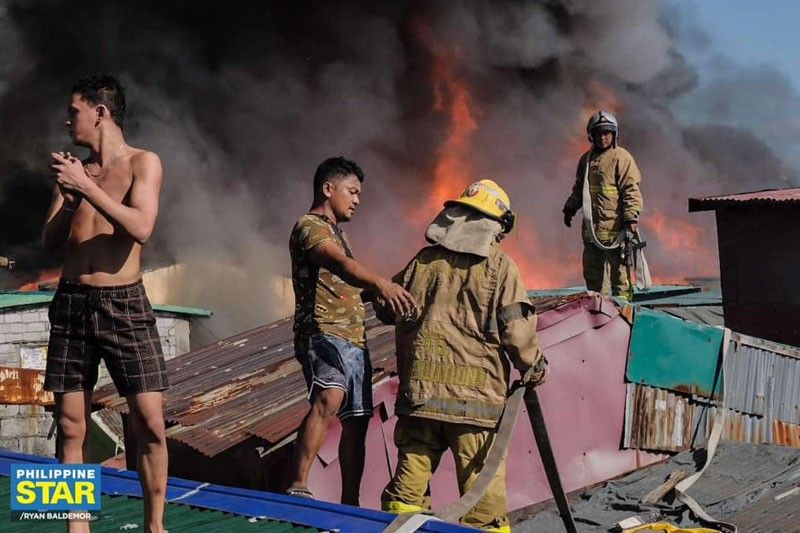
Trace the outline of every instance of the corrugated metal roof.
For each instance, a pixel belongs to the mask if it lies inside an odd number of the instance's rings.
[[[100,419],[101,423],[105,426],[104,430],[106,429],[120,442],[124,443],[124,428],[121,416],[118,412],[106,409],[102,409],[92,414]]]
[[[30,306],[41,306],[45,304],[49,304],[55,293],[52,291],[0,291],[0,309],[7,309]],[[189,316],[208,317],[212,315],[211,311],[206,309],[171,305],[153,304],[152,306],[155,311],[162,313],[169,313]]]
[[[722,207],[749,205],[779,204],[783,205],[796,204],[800,204],[800,188],[787,188],[785,189],[770,189],[758,191],[726,195],[695,198],[689,198],[689,212],[712,210]]]
[[[287,318],[223,340],[201,349],[189,352],[166,362],[171,386],[165,393],[165,417],[168,422],[167,437],[185,444],[211,458],[254,435],[274,444],[293,432],[307,411],[306,390],[300,366],[294,357],[292,319]],[[395,369],[393,328],[378,322],[368,306],[367,333],[375,383]],[[126,401],[117,395],[113,383],[96,390],[93,403],[122,412],[127,412]]]
[[[690,446],[693,432],[693,406],[687,396],[673,393],[664,389],[629,383],[626,400],[626,421],[622,447],[630,448],[676,452],[685,450]]]
[[[213,458],[207,464],[225,472],[209,469],[208,474],[229,484],[246,483],[250,486],[276,485],[281,474],[268,460],[285,460],[286,446],[307,408],[305,387],[293,354],[291,320],[287,319],[221,341],[209,347],[176,357],[167,363],[173,387],[166,392],[165,413],[172,426],[167,432],[173,444],[179,441]],[[550,359],[551,374],[539,394],[557,460],[562,467],[562,482],[568,491],[590,485],[661,459],[659,455],[620,449],[625,397],[624,369],[631,326],[610,299],[584,294],[567,297],[568,302],[538,316],[539,341]],[[380,506],[379,496],[389,479],[396,457],[392,436],[394,426],[393,401],[397,388],[396,376],[376,383],[374,395],[376,414],[371,420],[367,438],[368,468],[362,484],[362,506]],[[508,461],[508,501],[510,508],[518,508],[551,497],[544,470],[535,458],[536,448],[529,424],[518,423]],[[329,430],[325,446],[315,461],[309,481],[317,498],[335,502],[339,497],[339,465],[336,459],[339,433]],[[393,328],[379,324],[370,312],[367,323],[370,351],[377,380],[395,366]],[[457,498],[455,464],[445,457],[432,482],[433,508]],[[126,408],[110,387],[97,393],[95,401],[123,412]],[[242,466],[248,469],[238,481],[224,477]],[[576,426],[576,418],[585,422]]]

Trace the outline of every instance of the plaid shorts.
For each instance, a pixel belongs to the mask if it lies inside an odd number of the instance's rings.
[[[44,388],[54,392],[91,391],[97,382],[99,361],[103,359],[120,395],[124,396],[141,392],[165,390],[168,386],[165,362],[153,312],[141,281],[127,285],[106,287],[97,287],[61,280],[49,310],[50,332]]]
[[[368,351],[357,346],[337,336],[325,334],[314,334],[309,337],[296,340],[295,347],[296,358],[302,366],[308,389],[308,399],[312,398],[315,389],[339,388],[346,392],[346,397],[338,413],[338,417],[342,420],[352,416],[371,416],[373,410],[372,387],[372,369]]]

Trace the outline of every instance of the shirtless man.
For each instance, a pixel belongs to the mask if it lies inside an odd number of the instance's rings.
[[[154,316],[141,282],[140,261],[142,246],[150,237],[155,224],[162,177],[161,159],[154,153],[132,147],[124,141],[122,129],[126,102],[121,84],[111,76],[99,76],[81,80],[72,89],[66,124],[74,144],[91,150],[83,163],[68,153],[51,153],[55,180],[54,195],[43,232],[43,245],[52,251],[66,244],[62,278],[49,310],[51,329],[44,388],[54,392],[59,436],[58,457],[62,463],[84,463],[91,394],[97,379],[99,359],[103,358],[120,395],[126,398],[130,411],[131,426],[136,438],[137,467],[144,496],[144,530],[153,533],[162,532],[167,472],[167,454],[161,392],[168,387],[166,370]],[[88,522],[69,522],[68,532],[89,532]]]

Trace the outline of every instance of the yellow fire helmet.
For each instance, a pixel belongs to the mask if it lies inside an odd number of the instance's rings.
[[[447,201],[444,205],[461,204],[477,210],[497,220],[502,224],[504,233],[508,233],[513,229],[515,221],[515,214],[511,211],[509,195],[495,182],[487,178],[473,183],[456,199]]]

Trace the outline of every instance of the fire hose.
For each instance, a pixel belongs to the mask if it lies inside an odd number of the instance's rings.
[[[651,273],[642,249],[647,245],[641,238],[638,232],[624,231],[619,231],[613,241],[609,245],[604,244],[597,238],[594,228],[589,179],[589,167],[595,151],[591,151],[587,159],[584,172],[582,195],[583,226],[590,238],[592,245],[603,251],[608,251],[620,249],[627,269],[629,292],[627,296],[629,301],[633,301],[634,289],[649,289],[652,285]]]
[[[471,488],[457,501],[432,514],[414,513],[401,514],[384,529],[384,533],[412,533],[429,520],[437,520],[456,522],[473,508],[482,498],[506,456],[515,424],[524,401],[549,483],[566,531],[570,533],[577,532],[555,462],[536,390],[525,386],[519,381],[513,385],[493,443],[482,468]]]

